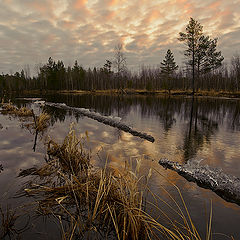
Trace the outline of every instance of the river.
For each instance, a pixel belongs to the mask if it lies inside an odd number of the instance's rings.
[[[68,132],[70,124],[74,122],[74,126],[79,134],[87,132],[94,165],[101,167],[105,165],[107,159],[109,165],[115,168],[123,168],[127,160],[142,159],[142,174],[147,175],[151,167],[153,173],[150,186],[154,193],[161,193],[165,188],[177,201],[181,200],[174,186],[170,182],[177,185],[180,189],[193,221],[200,233],[204,234],[209,216],[210,206],[212,201],[213,218],[212,222],[213,230],[213,239],[229,239],[217,233],[232,235],[236,239],[240,239],[239,225],[240,221],[240,207],[236,204],[227,202],[210,190],[201,188],[194,183],[188,181],[173,171],[163,169],[158,163],[159,158],[164,158],[184,164],[205,165],[223,170],[223,172],[240,178],[240,100],[236,99],[201,97],[195,98],[188,97],[142,96],[125,95],[121,96],[101,95],[77,95],[63,94],[61,95],[49,95],[42,97],[45,101],[57,103],[64,103],[69,106],[79,108],[86,108],[106,116],[112,116],[129,126],[138,131],[144,132],[154,137],[155,141],[153,143],[120,130],[76,113],[54,108],[47,108],[51,115],[51,125],[45,135],[38,137],[35,151],[33,151],[34,137],[29,131],[21,127],[21,123],[18,118],[0,114],[0,164],[3,168],[0,173],[1,191],[0,189],[1,202],[5,204],[9,202],[12,206],[18,205],[21,200],[12,197],[19,189],[23,180],[16,178],[20,170],[41,165],[44,161],[46,149],[44,143],[46,135],[50,135],[57,141],[61,142]],[[39,105],[34,104],[30,99],[26,99],[22,97],[13,98],[13,102],[18,106],[24,105],[33,108],[36,115],[41,111]],[[34,234],[32,230],[24,239],[31,238]]]

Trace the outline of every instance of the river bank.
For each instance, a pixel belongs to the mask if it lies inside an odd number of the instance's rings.
[[[155,90],[147,91],[149,90],[129,89],[112,89],[108,90],[94,90],[90,91],[82,90],[60,90],[62,91],[56,90],[24,90],[24,91],[20,93],[14,92],[16,91],[10,92],[5,92],[2,94],[6,95],[13,93],[12,94],[30,95],[31,94],[37,95],[56,94],[67,94],[80,95],[84,94],[101,95],[144,95],[150,95],[156,96],[154,95],[169,96],[191,96],[193,95],[191,90],[171,90],[170,92],[166,90],[159,90],[153,91]],[[236,98],[240,98],[240,91],[231,92],[225,91],[219,91],[211,90],[207,91],[199,90],[193,94],[196,96],[217,97]]]

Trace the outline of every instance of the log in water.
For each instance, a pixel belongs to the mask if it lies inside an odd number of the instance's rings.
[[[224,173],[221,169],[211,168],[208,166],[202,166],[191,164],[186,164],[182,165],[164,158],[159,160],[159,164],[167,169],[171,169],[179,174],[189,181],[195,182],[201,187],[210,189],[227,201],[235,203],[240,205],[240,179],[234,176],[229,175]]]
[[[83,115],[96,120],[110,126],[115,127],[119,129],[129,133],[135,136],[142,138],[151,142],[154,142],[155,140],[152,136],[145,133],[140,132],[135,130],[123,123],[121,123],[119,118],[108,116],[103,116],[98,113],[93,112],[88,109],[82,108],[70,107],[63,103],[52,103],[46,102],[45,105],[46,105],[67,110],[69,110],[77,112]]]

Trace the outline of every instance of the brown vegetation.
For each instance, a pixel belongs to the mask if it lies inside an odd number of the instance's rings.
[[[2,108],[1,113],[4,114],[12,114],[17,116],[22,117],[32,116],[32,112],[31,109],[29,109],[25,107],[18,108],[15,106],[9,101],[8,103],[4,103],[2,99]]]
[[[51,119],[50,115],[45,112],[43,112],[38,116],[36,117],[33,112],[34,122],[34,124],[33,128],[34,128],[36,132],[43,132],[47,127],[48,129],[48,127],[50,123],[50,117]]]
[[[49,126],[50,122],[50,115],[45,112],[42,112],[39,116],[35,116],[33,110],[26,107],[23,107],[19,108],[15,106],[9,101],[8,103],[4,103],[4,102],[3,98],[1,103],[2,107],[1,113],[4,114],[8,114],[13,115],[19,117],[32,117],[34,121],[31,123],[24,124],[25,127],[36,130],[34,131],[37,132],[42,132]]]
[[[24,191],[26,196],[34,196],[37,200],[38,207],[37,211],[43,215],[52,215],[57,216],[62,227],[62,239],[72,239],[75,237],[93,236],[93,238],[106,238],[110,237],[116,239],[201,239],[192,221],[189,213],[181,195],[183,210],[180,206],[169,194],[171,200],[175,206],[177,206],[176,212],[181,221],[171,220],[167,213],[160,209],[157,203],[159,200],[172,209],[175,208],[164,201],[158,196],[150,191],[148,187],[148,182],[151,176],[151,168],[147,177],[140,176],[140,161],[138,161],[136,167],[132,169],[127,163],[123,171],[114,170],[106,166],[102,169],[97,169],[90,165],[91,156],[88,151],[84,148],[84,139],[77,137],[75,131],[71,128],[69,133],[61,145],[50,139],[47,144],[48,148],[47,152],[49,157],[46,164],[43,167],[26,172],[21,176],[32,175],[37,175],[35,181],[33,180],[25,187]],[[145,197],[147,193],[153,196],[156,202],[150,202],[146,201]],[[209,226],[205,239],[211,239],[211,216]],[[151,213],[155,214],[159,211],[159,217],[153,217]],[[147,211],[148,207],[153,211]]]
[[[28,225],[28,221],[21,229],[16,228],[16,222],[21,216],[15,212],[17,211],[12,209],[8,207],[6,207],[5,211],[0,205],[0,239],[6,239],[7,236],[9,240],[10,239],[19,239],[18,236],[26,230]]]

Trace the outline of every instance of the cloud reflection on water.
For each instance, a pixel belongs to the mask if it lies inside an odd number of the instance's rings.
[[[231,116],[239,105],[238,101],[206,100],[199,100],[194,103],[193,113],[191,114],[192,104],[191,99],[182,99],[148,98],[147,102],[145,98],[132,98],[127,104],[123,99],[97,96],[90,99],[86,97],[76,97],[74,104],[78,107],[89,108],[93,105],[95,111],[105,115],[119,116],[126,123],[141,131],[152,135],[156,140],[154,144],[117,129],[88,118],[64,111],[53,110],[52,126],[48,129],[48,134],[60,143],[68,133],[70,124],[74,122],[77,133],[83,135],[87,130],[89,137],[89,143],[85,145],[91,150],[93,157],[93,165],[104,166],[107,158],[110,166],[120,169],[125,166],[125,161],[135,158],[142,159],[142,174],[147,175],[150,168],[156,169],[160,174],[154,172],[152,177],[151,188],[155,193],[162,193],[162,187],[166,188],[173,196],[177,197],[176,191],[169,185],[169,181],[180,187],[187,203],[190,207],[194,219],[200,223],[203,217],[202,209],[204,204],[210,199],[214,200],[215,217],[229,220],[229,231],[236,231],[234,223],[240,221],[240,209],[233,204],[227,203],[208,190],[199,188],[196,184],[188,182],[180,176],[173,172],[164,170],[158,163],[159,158],[166,157],[173,161],[186,162],[184,138],[189,137],[190,122],[192,123],[190,141],[195,141],[194,137],[198,136],[198,142],[194,143],[196,148],[187,161],[199,161],[203,158],[202,164],[207,164],[214,167],[220,167],[227,173],[239,176],[239,140],[240,134],[238,121],[231,125]],[[0,121],[4,128],[0,132],[0,163],[3,164],[4,170],[0,175],[1,185],[10,187],[10,183],[16,182],[15,178],[21,168],[26,168],[43,163],[45,150],[43,141],[39,140],[36,153],[32,149],[34,136],[24,129],[20,128],[19,120],[5,116],[0,115]],[[212,122],[217,122],[219,127],[212,129]],[[221,230],[224,224],[218,223],[216,229]],[[71,106],[71,101],[65,103]]]

